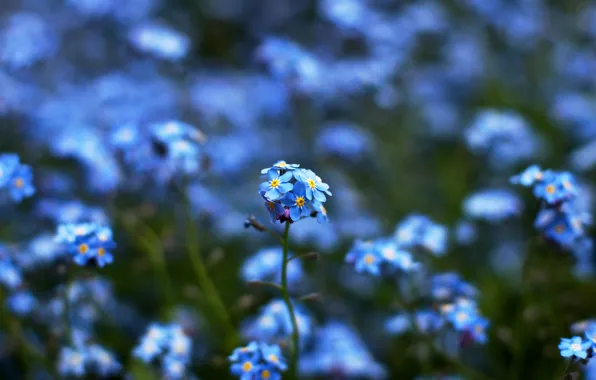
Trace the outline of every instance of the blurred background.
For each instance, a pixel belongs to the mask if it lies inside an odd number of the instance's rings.
[[[247,283],[279,277],[281,224],[271,222],[258,190],[262,171],[281,159],[316,171],[333,193],[326,203],[329,224],[308,218],[291,225],[290,251],[297,254],[317,252],[290,265],[290,292],[297,298],[306,324],[301,351],[300,378],[343,379],[560,379],[571,371],[557,349],[560,338],[583,332],[577,322],[596,317],[595,286],[589,226],[569,245],[546,238],[534,219],[543,206],[528,189],[512,184],[509,179],[531,165],[572,173],[581,190],[582,211],[588,225],[596,159],[596,3],[588,1],[506,0],[401,1],[379,0],[1,0],[0,11],[0,154],[14,153],[31,169],[34,192],[15,197],[1,179],[8,155],[0,159],[1,210],[0,283],[4,305],[0,325],[0,379],[122,378],[145,379],[174,378],[158,363],[146,364],[132,353],[152,322],[177,323],[192,340],[192,355],[181,378],[231,378],[227,357],[233,348],[255,339],[283,343],[288,334],[285,327],[259,325],[279,296],[274,288]],[[60,224],[90,222],[111,226],[116,244],[113,262],[102,268],[78,267],[54,238]],[[402,229],[424,235],[409,251],[423,269],[412,274],[403,264],[397,274],[374,273],[351,260],[362,239],[404,247]],[[472,293],[484,322],[481,337],[442,327],[448,322],[438,311],[435,275],[449,273],[449,294]],[[64,330],[76,320],[86,339],[109,351],[114,370],[80,369],[80,357],[65,357]],[[588,379],[596,379],[596,366],[590,364],[572,369]],[[171,139],[171,130],[188,131]],[[269,233],[252,227],[262,223]]]

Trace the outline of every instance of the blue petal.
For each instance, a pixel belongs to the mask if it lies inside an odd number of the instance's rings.
[[[296,206],[290,208],[290,216],[293,221],[297,221],[300,219],[301,215],[301,210],[297,207]]]
[[[280,192],[276,189],[271,189],[265,193],[265,195],[268,199],[272,200],[276,200],[279,199],[280,195]]]
[[[573,355],[574,353],[570,350],[565,350],[561,351],[561,356],[564,357],[569,357]]]
[[[313,195],[313,191],[312,190],[309,186],[305,186],[305,191],[306,197],[308,200],[312,200]]]
[[[292,190],[294,186],[293,184],[287,182],[279,185],[278,190],[282,193],[286,193]]]
[[[268,178],[270,181],[275,179],[278,178],[278,171],[274,169],[270,169],[267,173]]]
[[[318,182],[317,184],[317,188],[323,191],[325,191],[329,189],[329,185],[325,183],[321,182]]]
[[[306,187],[304,183],[301,180],[294,185],[293,192],[296,196],[306,196],[305,191],[306,191]]]
[[[575,356],[579,357],[583,359],[585,359],[587,356],[587,352],[585,351],[579,351],[575,353]]]
[[[285,196],[281,199],[281,203],[285,206],[286,206],[290,207],[295,205],[296,201],[296,196],[295,194],[290,192],[290,193],[285,194]]]
[[[262,191],[267,191],[270,187],[269,182],[264,182],[259,185],[259,190]]]
[[[325,202],[326,200],[326,196],[320,191],[315,190],[313,193],[315,199],[320,202]]]
[[[283,182],[287,182],[290,181],[293,176],[293,173],[288,171],[289,172],[284,173],[279,179]]]

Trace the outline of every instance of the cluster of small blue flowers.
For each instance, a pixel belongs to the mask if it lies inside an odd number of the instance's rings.
[[[575,256],[580,266],[587,270],[592,266],[591,261],[592,240],[586,234],[585,227],[592,223],[592,216],[589,210],[586,191],[577,182],[576,178],[570,172],[558,172],[550,170],[541,170],[537,165],[532,165],[518,175],[511,178],[511,182],[525,187],[532,187],[534,196],[541,202],[541,209],[536,217],[534,226],[545,238],[563,248],[571,251]]]
[[[281,275],[282,251],[281,247],[271,247],[269,248],[263,248],[245,261],[241,270],[242,277],[246,282],[255,281],[264,281],[281,283]],[[293,260],[288,263],[287,272],[287,280],[290,288],[293,288],[301,284],[305,280],[305,275],[302,264],[300,260]]]
[[[313,349],[303,355],[300,364],[300,372],[305,376],[322,376],[326,378],[333,377],[348,378],[381,379],[387,378],[387,370],[378,362],[374,358],[356,331],[350,326],[344,323],[332,320],[319,327],[314,338]]]
[[[412,314],[402,312],[388,319],[385,326],[387,331],[395,335],[400,335],[410,330],[417,331],[424,334],[432,334],[447,333],[441,329],[448,324],[459,334],[459,345],[463,346],[473,343],[483,344],[487,341],[486,332],[490,322],[480,314],[475,299],[478,293],[472,285],[463,280],[455,273],[450,272],[432,275],[428,280],[429,284],[424,287],[428,289],[428,294],[419,294],[424,299],[430,299],[435,307],[417,310]]]
[[[408,251],[399,248],[394,239],[383,238],[373,241],[363,241],[357,240],[346,256],[345,261],[354,266],[355,270],[360,273],[366,273],[377,276],[384,274],[394,274],[396,271],[409,272],[419,269],[420,263],[416,262]]]
[[[290,223],[298,221],[303,218],[315,217],[319,223],[327,223],[327,213],[323,204],[327,201],[326,195],[331,196],[328,185],[321,180],[312,170],[301,168],[296,164],[289,164],[284,161],[278,161],[272,167],[263,169],[261,172],[267,180],[259,185],[259,193],[264,199],[272,221],[288,222]]]
[[[231,364],[231,370],[232,374],[242,380],[254,380],[261,379],[282,380],[282,373],[286,371],[287,367],[279,345],[268,345],[267,343],[252,341],[247,346],[236,348],[229,357]]]
[[[489,222],[500,222],[517,215],[522,211],[523,207],[521,199],[514,193],[508,190],[500,189],[490,189],[476,192],[468,196],[464,201],[463,208],[467,218],[485,220]]]
[[[63,347],[59,353],[58,364],[58,371],[60,376],[67,377],[90,377],[94,375],[101,377],[107,377],[116,375],[120,373],[122,366],[111,352],[96,344],[87,345],[81,344],[82,345],[71,347]]]
[[[420,249],[435,256],[441,256],[446,253],[448,232],[447,227],[434,222],[426,216],[418,214],[411,214],[404,219],[397,227],[394,236],[397,244],[399,248],[408,249]]]
[[[592,319],[588,319],[577,322],[571,325],[571,332],[576,335],[569,338],[561,338],[558,348],[562,357],[570,359],[570,362],[567,368],[572,368],[571,364],[578,363],[583,365],[584,378],[592,380],[595,373],[594,360],[592,360],[596,351],[596,320]]]
[[[465,136],[468,145],[473,152],[487,154],[491,165],[498,167],[508,166],[513,165],[522,161],[534,158],[538,151],[540,143],[526,122],[518,115],[514,112],[508,111],[485,110],[478,115],[470,128],[466,131]]]
[[[200,173],[203,165],[203,150],[202,145],[206,139],[203,133],[191,125],[177,120],[170,120],[162,122],[154,123],[147,126],[131,125],[123,125],[116,128],[111,135],[111,142],[114,148],[121,153],[126,164],[136,173],[163,182],[182,177],[194,176]]]
[[[111,250],[115,248],[115,243],[113,240],[112,231],[109,227],[88,223],[79,223],[75,224],[67,224],[59,225],[57,231],[56,242],[63,244],[68,252],[73,258],[74,262],[81,266],[91,265],[95,265],[101,268],[113,262],[113,257]]]
[[[31,197],[35,192],[35,188],[33,184],[33,175],[30,167],[21,163],[19,157],[15,154],[0,154],[0,197],[10,199],[16,203],[20,202],[25,198]]]
[[[284,301],[276,298],[261,308],[257,317],[247,320],[242,331],[243,336],[248,340],[257,340],[271,343],[280,344],[288,340],[292,333],[293,329],[290,315]],[[315,327],[313,318],[306,309],[301,305],[293,301],[294,310],[294,314],[300,335],[300,346],[304,348],[306,344],[311,341]]]
[[[168,379],[182,379],[186,375],[191,356],[192,341],[178,324],[163,325],[155,323],[149,326],[145,334],[141,339],[139,344],[133,349],[133,355],[146,363],[150,363],[161,359],[161,366],[164,377]]]

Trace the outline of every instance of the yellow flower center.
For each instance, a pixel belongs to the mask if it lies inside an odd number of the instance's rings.
[[[320,212],[325,216],[327,216],[327,212],[325,207],[321,205],[320,208]]]
[[[98,256],[100,256],[100,257],[104,255],[105,253],[105,249],[103,248],[99,248],[97,251]]]
[[[299,207],[303,207],[305,205],[305,201],[304,197],[297,197],[296,200],[296,205]]]
[[[582,348],[580,344],[576,343],[572,343],[570,347],[572,351],[581,351]]]
[[[272,210],[274,210],[275,206],[276,205],[272,202],[268,202],[267,204],[269,209]]]
[[[364,260],[366,264],[370,264],[374,263],[375,259],[373,255],[371,254],[367,254],[364,258]]]
[[[22,188],[24,185],[24,180],[21,178],[17,178],[14,183],[17,188]]]
[[[316,182],[314,180],[310,179],[308,179],[307,182],[308,186],[312,189],[316,189]]]
[[[464,312],[460,312],[456,314],[456,320],[460,322],[462,322],[468,319],[468,314]]]
[[[282,167],[282,168],[287,166],[288,165],[284,162],[282,161],[277,164],[278,167]]]
[[[555,191],[555,186],[551,184],[546,187],[546,192],[550,194],[553,194]]]
[[[107,235],[103,233],[102,233],[98,235],[98,239],[101,241],[107,241],[108,239]]]
[[[278,361],[278,357],[274,354],[270,354],[268,357],[269,360],[275,363],[279,362]]]
[[[271,188],[275,188],[279,187],[280,183],[281,182],[277,179],[272,179],[274,180],[271,180],[270,184]]]
[[[543,174],[542,172],[538,172],[535,174],[535,178],[538,180],[541,180],[543,178]]]
[[[78,250],[80,254],[84,254],[88,252],[89,248],[89,246],[88,245],[83,243],[84,244],[79,245],[79,246]]]
[[[570,190],[572,188],[572,184],[568,181],[564,181],[563,184],[564,188],[568,190]]]
[[[261,373],[261,378],[264,379],[269,379],[271,375],[270,371],[268,370],[263,370]]]
[[[248,362],[244,362],[242,366],[242,369],[244,372],[248,372],[252,370],[253,366],[253,364],[251,362],[247,361]]]
[[[565,226],[563,224],[559,224],[555,226],[555,231],[558,233],[563,233],[565,230]]]

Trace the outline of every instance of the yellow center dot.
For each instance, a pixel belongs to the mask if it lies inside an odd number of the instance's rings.
[[[550,194],[553,194],[555,191],[555,186],[553,185],[548,185],[546,188],[546,192]]]
[[[261,373],[261,378],[264,379],[269,379],[271,375],[270,371],[268,370],[263,370]]]
[[[460,312],[456,314],[456,320],[460,322],[461,322],[465,321],[468,317],[468,314],[464,312]]]
[[[243,363],[242,368],[242,369],[244,372],[248,372],[252,370],[253,366],[253,364],[252,363],[247,361],[248,362]]]
[[[103,256],[105,254],[105,250],[104,248],[100,248],[97,250],[97,254],[100,256]]]
[[[370,264],[372,264],[375,260],[374,256],[371,254],[367,254],[364,258],[365,263]]]
[[[277,179],[275,179],[270,182],[270,186],[273,188],[277,188],[280,184],[280,181]]]
[[[278,362],[278,357],[276,355],[272,354],[268,356],[268,359],[273,362],[275,363]]]
[[[272,202],[268,202],[268,207],[270,210],[274,210],[275,206],[276,205]]]
[[[87,244],[80,244],[78,250],[80,254],[84,254],[88,252],[89,248]]]
[[[535,178],[539,180],[543,178],[543,174],[542,172],[538,172],[535,174]]]
[[[555,226],[555,230],[557,233],[561,233],[565,231],[565,226],[563,224],[559,224]]]
[[[22,188],[24,185],[24,180],[21,178],[17,178],[14,183],[17,188]]]
[[[303,207],[305,205],[305,201],[304,197],[297,197],[296,201],[296,205],[299,207]]]
[[[280,162],[276,165],[279,167],[285,167],[287,164],[284,162]]]
[[[307,182],[308,186],[312,189],[315,189],[316,187],[316,182],[314,180],[310,179],[308,179]]]

